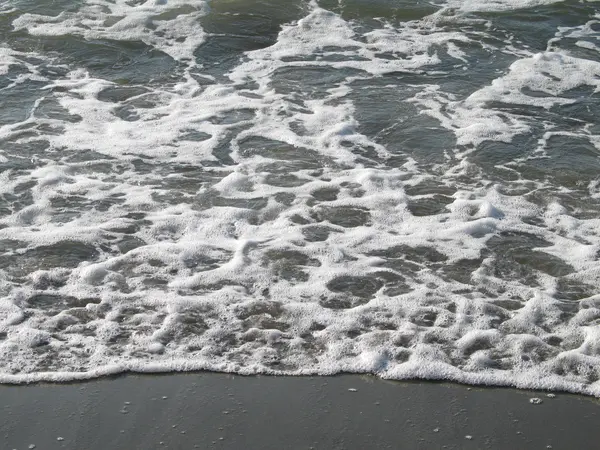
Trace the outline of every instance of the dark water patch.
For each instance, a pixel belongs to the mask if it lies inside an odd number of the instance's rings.
[[[326,286],[329,290],[336,293],[342,293],[361,298],[370,298],[383,286],[383,282],[378,278],[371,276],[342,276],[329,281]]]
[[[456,187],[445,185],[432,180],[426,180],[426,181],[413,185],[404,185],[404,191],[407,195],[411,196],[434,195],[436,194],[446,196],[448,197],[453,195],[456,191]]]
[[[253,328],[260,330],[276,330],[284,332],[290,328],[289,324],[284,322],[273,319],[272,315],[266,314],[261,315],[253,315],[249,317],[243,321],[242,328],[246,330]],[[251,333],[249,336],[248,333],[245,337],[250,340],[263,339],[267,340],[260,334],[255,334]]]
[[[146,245],[145,241],[135,236],[123,236],[117,244],[118,251],[123,254],[128,253],[128,252],[137,248],[142,247]]]
[[[197,63],[201,65],[203,69],[203,74],[210,75],[222,79],[226,74],[240,63],[245,52],[261,49],[273,44],[274,40],[267,37],[256,36],[218,35],[214,35],[206,38],[204,42],[194,53]]]
[[[432,120],[428,120],[421,117],[413,116],[406,120],[402,124],[383,131],[377,135],[377,141],[386,146],[387,149],[393,153],[408,154],[422,165],[439,164],[443,163],[447,160],[446,151],[456,146],[456,136],[450,131],[441,127]]]
[[[206,189],[222,179],[223,173],[217,173],[207,169],[200,165],[190,164],[163,164],[154,166],[152,171],[156,174],[156,178],[151,182],[158,187],[172,193],[189,194],[195,194],[202,189]]]
[[[139,41],[89,40],[76,36],[46,36],[42,41],[37,37],[31,36],[23,32],[17,32],[11,44],[14,49],[27,52],[31,48],[36,48],[38,52],[45,54],[57,54],[61,56],[62,62],[74,67],[83,67],[89,71],[92,76],[123,85],[149,85],[161,81],[168,81],[176,71],[176,64],[171,57],[160,51],[154,49]]]
[[[339,188],[335,187],[325,187],[316,190],[311,193],[312,197],[319,201],[323,202],[336,200],[339,193]]]
[[[573,301],[577,301],[589,297],[598,293],[598,288],[594,286],[566,276],[564,276],[557,279],[556,291],[555,298]]]
[[[300,178],[293,174],[275,174],[271,173],[264,178],[264,182],[268,185],[280,187],[296,187],[301,186],[311,181],[310,179]]]
[[[597,132],[592,131],[594,126],[598,126],[600,122],[599,116],[600,112],[600,95],[593,91],[593,87],[585,86],[586,90],[578,89],[572,90],[565,93],[568,97],[575,98],[572,103],[560,105],[556,105],[551,108],[551,112],[556,115],[555,121],[560,124],[568,125],[573,129],[588,127],[593,134],[597,134]],[[597,56],[591,60],[598,59]]]
[[[324,0],[319,2],[320,6],[341,15],[341,17],[348,21],[358,21],[362,24],[375,27],[380,26],[381,20],[392,23],[398,24],[403,22],[421,19],[435,12],[438,8],[434,5],[422,0],[413,1],[403,0],[382,0],[375,2],[369,2],[361,0],[353,0],[345,1],[341,3],[334,0]]]
[[[430,247],[426,246],[421,246],[411,247],[407,245],[400,245],[392,247],[370,252],[369,255],[381,257],[387,259],[405,259],[420,264],[437,263],[444,262],[448,259],[445,255]]]
[[[46,97],[37,104],[37,108],[35,110],[35,116],[42,119],[46,119],[62,121],[73,123],[81,122],[84,119],[78,115],[71,114],[59,103],[58,99]]]
[[[598,59],[598,53],[596,41],[593,34],[585,36],[577,37],[564,37],[559,40],[553,42],[551,47],[553,51],[557,50],[567,52],[571,56],[582,59],[586,59],[594,61]],[[593,30],[597,24],[592,23],[589,28]],[[578,44],[582,44],[590,47],[592,48],[588,48]]]
[[[25,12],[33,14],[45,15],[53,17],[65,12],[77,11],[77,9],[85,3],[84,0],[58,0],[54,1],[49,4],[35,0],[17,0],[12,3],[21,12]]]
[[[172,342],[175,343],[190,339],[202,335],[209,329],[209,325],[204,321],[204,315],[202,311],[196,311],[192,309],[188,309],[187,311],[180,312],[176,315],[176,319],[168,329],[158,334],[158,339],[164,346]]]
[[[27,243],[26,242],[15,239],[0,239],[0,251],[5,252],[12,252],[18,249],[23,249],[27,247]]]
[[[211,135],[207,133],[195,130],[184,130],[182,134],[181,134],[179,138],[180,140],[184,140],[196,142],[201,142],[207,140],[211,138]]]
[[[405,281],[405,277],[395,272],[389,271],[380,271],[373,274],[375,275],[379,281],[384,283],[382,293],[387,296],[393,297],[405,294],[411,291],[412,289]]]
[[[235,67],[242,60],[244,52],[261,49],[273,45],[276,41],[281,25],[300,17],[302,6],[297,3],[286,0],[276,5],[250,2],[215,2],[211,5],[209,13],[200,20],[203,29],[209,34],[206,40],[195,52],[196,61],[202,65],[203,73],[219,77],[223,77],[227,71]],[[265,14],[265,7],[269,9],[269,15]]]
[[[135,97],[146,93],[150,91],[146,88],[139,86],[125,86],[121,87],[113,87],[107,88],[99,92],[97,96],[98,100],[114,103],[122,102],[134,97]]]
[[[407,130],[411,127],[410,122],[412,117],[418,115],[418,110],[413,104],[402,101],[409,98],[417,92],[415,88],[400,86],[379,86],[368,80],[359,80],[350,84],[352,91],[350,96],[356,108],[355,116],[359,123],[357,131],[369,137],[382,145],[390,145],[389,150],[394,153],[401,152],[404,141],[408,141],[404,148],[409,148],[411,135]],[[418,133],[419,137],[423,137],[423,133]]]
[[[275,160],[293,161],[296,166],[296,170],[305,169],[320,169],[327,159],[313,150],[296,146],[280,141],[272,140],[257,136],[252,137],[246,138],[239,143],[240,150],[239,151],[241,156],[248,158],[256,155]],[[273,168],[282,167],[278,164],[277,166],[268,166]]]
[[[311,216],[319,222],[323,221],[327,221],[335,225],[341,226],[346,228],[350,228],[369,225],[371,216],[369,211],[365,208],[355,207],[348,207],[320,206],[312,211]]]
[[[318,242],[327,240],[330,234],[333,230],[325,226],[316,225],[302,228],[302,233],[304,237],[307,242]]]
[[[15,124],[23,121],[30,115],[39,96],[39,89],[43,88],[44,83],[40,81],[26,81],[28,82],[18,84],[8,89],[2,90],[2,108],[0,108],[0,125],[4,125]],[[41,117],[44,117],[43,112],[41,112]]]
[[[454,200],[454,198],[444,195],[435,194],[429,197],[425,197],[416,199],[409,199],[407,205],[410,212],[415,216],[430,216],[448,212],[447,205],[451,204]]]
[[[23,210],[34,203],[33,195],[30,189],[26,189],[17,194],[7,193],[0,194],[0,208],[4,209],[7,215],[17,213]],[[31,210],[31,217],[28,218],[29,214],[26,210],[21,214],[20,221],[27,223],[36,218],[35,217],[36,211]]]
[[[270,250],[265,253],[262,264],[271,266],[271,270],[275,276],[290,281],[304,282],[309,279],[308,273],[302,269],[303,266],[310,267],[318,267],[322,264],[318,259],[310,257],[299,251],[293,250]]]
[[[255,116],[255,111],[251,109],[242,108],[240,109],[233,109],[229,111],[221,112],[219,115],[209,118],[208,121],[214,124],[227,124],[225,125],[233,124],[239,122],[248,121],[252,120]]]
[[[509,163],[517,159],[527,156],[530,150],[536,146],[539,138],[536,133],[532,133],[525,136],[517,136],[510,142],[505,142],[486,140],[477,146],[477,151],[469,156],[469,161],[481,167],[486,173],[498,175],[499,173],[496,166],[503,164]],[[504,179],[507,174],[503,174],[499,176]]]
[[[64,161],[70,163],[97,163],[100,161],[113,161],[116,159],[114,157],[99,153],[93,150],[82,150],[73,152],[65,151]]]
[[[287,206],[291,206],[295,199],[296,199],[296,195],[292,193],[285,192],[281,192],[274,195],[274,197],[275,201],[283,205]]]
[[[534,235],[523,233],[515,233],[509,232],[492,237],[488,242],[488,247],[493,253],[493,262],[491,268],[492,274],[501,279],[519,280],[526,285],[537,286],[536,270],[555,277],[560,277],[574,272],[574,268],[563,260],[555,256],[536,249],[552,245],[545,240]]]
[[[21,268],[29,271],[33,270],[57,268],[57,267],[72,268],[76,267],[83,262],[93,262],[98,258],[99,253],[95,246],[77,241],[65,240],[54,244],[35,247],[26,251],[23,255],[18,258]]]
[[[129,122],[134,122],[140,120],[140,117],[136,109],[131,105],[124,105],[114,109],[113,114],[118,118],[124,121]]]
[[[182,261],[185,267],[194,270],[195,272],[212,270],[217,268],[231,259],[232,253],[221,250],[217,252],[197,253],[182,256]]]
[[[439,270],[440,276],[447,281],[456,281],[463,284],[472,285],[474,284],[472,277],[473,273],[481,266],[483,259],[477,258],[473,259],[463,258],[451,264],[444,264]]]
[[[350,297],[347,295],[335,295],[331,296],[322,296],[319,302],[321,306],[328,309],[337,310],[351,309],[368,303],[369,299],[358,297]]]
[[[100,299],[94,298],[79,298],[71,296],[67,296],[54,294],[37,294],[30,297],[26,300],[27,307],[43,310],[48,314],[52,314],[53,315],[70,308],[79,308],[84,307],[89,304],[96,304],[100,303]]]
[[[235,313],[238,318],[244,320],[252,316],[259,315],[267,315],[273,318],[278,318],[283,312],[282,304],[278,302],[258,300],[254,301],[251,301],[243,305],[239,305],[236,309]]]
[[[215,197],[212,202],[212,206],[223,207],[230,207],[246,209],[259,210],[263,209],[268,203],[268,199],[260,197],[254,198],[237,198]]]
[[[524,305],[525,307],[525,301],[517,299],[512,299],[508,298],[510,299],[500,299],[494,300],[493,304],[498,306],[506,310],[511,311],[515,311],[521,309]]]
[[[410,318],[410,321],[416,325],[424,327],[431,327],[434,325],[438,315],[438,311],[431,309],[420,309],[413,313]]]
[[[302,67],[284,67],[276,69],[271,76],[270,86],[279,94],[295,95],[301,94],[301,99],[324,99],[330,96],[329,90],[339,85],[348,78],[363,74],[363,71],[352,69],[337,69],[325,66],[304,66]]]
[[[584,4],[575,4],[563,2],[557,2],[551,5],[537,5],[527,8],[494,12],[475,13],[479,16],[492,22],[496,31],[508,35],[518,36],[521,41],[526,43],[531,51],[545,51],[549,40],[554,37],[555,31],[558,27],[570,27],[579,25],[595,13],[593,8]]]
[[[570,136],[553,136],[547,141],[546,150],[548,157],[541,159],[531,160],[524,164],[527,168],[531,167],[540,172],[543,177],[568,188],[579,188],[586,187],[588,183],[596,178],[600,168],[600,152],[587,138]]]

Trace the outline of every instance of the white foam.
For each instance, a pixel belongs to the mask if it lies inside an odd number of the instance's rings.
[[[205,0],[175,0],[163,1],[149,0],[140,3],[123,0],[112,1],[97,0],[87,2],[83,7],[74,12],[63,12],[55,16],[46,16],[37,14],[25,13],[13,21],[14,30],[26,30],[29,34],[37,36],[63,36],[68,35],[81,36],[88,40],[101,39],[120,41],[140,41],[167,54],[177,60],[193,60],[193,51],[205,40],[205,34],[198,20],[205,14],[206,4]]]
[[[574,58],[564,54],[552,52],[537,53],[530,58],[519,60],[512,64],[509,73],[501,78],[494,80],[491,86],[478,91],[470,96],[467,101],[467,105],[497,101],[544,108],[548,109],[553,106],[574,103],[577,99],[561,98],[560,95],[570,90],[583,86],[590,86],[595,88],[595,92],[600,91],[600,63],[586,59]],[[525,88],[538,93],[535,97],[524,93]]]
[[[267,76],[279,67],[327,66],[338,69],[353,68],[377,75],[398,71],[413,70],[437,64],[440,60],[436,52],[428,52],[433,48],[447,48],[450,55],[459,60],[464,56],[457,48],[456,42],[468,43],[470,39],[463,34],[456,32],[448,32],[441,28],[423,27],[420,23],[410,22],[400,28],[387,25],[383,28],[357,36],[351,24],[343,20],[340,16],[315,5],[306,17],[293,24],[283,27],[275,44],[269,47],[248,53],[249,61],[237,67],[229,76],[234,80],[242,80],[246,74],[251,73],[258,79],[260,75]],[[326,58],[331,55],[344,55],[347,57],[337,61]],[[316,53],[322,55],[318,60],[303,59]],[[387,58],[379,56],[383,52],[393,53],[395,58]],[[295,61],[285,61],[292,57]]]
[[[456,8],[464,12],[487,12],[500,11],[515,10],[531,8],[559,3],[563,0],[481,0],[452,0],[446,4],[450,7]]]
[[[128,371],[149,372],[196,370],[299,375],[370,372],[386,378],[446,379],[470,383],[567,390],[600,396],[596,373],[600,346],[598,298],[588,295],[575,310],[567,308],[559,283],[600,283],[598,219],[574,216],[558,199],[541,205],[532,196],[516,195],[499,182],[486,179],[469,158],[487,140],[506,142],[532,130],[533,120],[497,104],[547,111],[574,104],[569,91],[587,86],[598,92],[599,64],[556,49],[535,54],[506,47],[499,50],[520,57],[490,82],[465,95],[449,92],[429,80],[471,64],[470,48],[478,35],[440,25],[440,14],[402,24],[385,24],[368,32],[313,3],[303,19],[284,25],[274,44],[245,54],[237,65],[207,86],[193,77],[202,71],[189,61],[204,36],[197,19],[208,12],[201,1],[131,4],[99,1],[55,17],[25,14],[15,20],[14,27],[37,36],[78,35],[86,39],[139,40],[180,60],[185,69],[173,85],[145,86],[128,99],[109,101],[102,94],[123,87],[75,66],[46,80],[41,94],[64,109],[63,116],[44,116],[41,99],[24,122],[0,126],[0,138],[24,145],[47,142],[29,167],[0,174],[0,193],[23,202],[0,219],[1,256],[12,263],[0,270],[0,382],[67,381]],[[394,80],[400,72],[428,82],[390,85],[413,106],[453,133],[457,142],[449,139],[442,163],[428,164],[398,154],[381,134],[366,132],[354,82]],[[567,276],[552,276],[544,265],[523,275],[501,265],[502,251],[514,248],[539,263],[559,261],[571,271]],[[524,8],[552,3],[539,1],[469,2],[447,4],[443,14]],[[315,71],[299,84],[333,71],[336,81],[316,83],[315,92],[298,92],[285,75],[306,69]],[[592,136],[591,128],[555,130],[549,126],[539,140],[540,149],[555,136]],[[438,211],[420,216],[412,203],[435,201],[441,195],[445,201]],[[517,180],[508,187],[549,188],[546,181]],[[5,75],[11,64],[25,64],[26,56],[7,50]],[[117,111],[129,106],[136,120],[124,120]],[[515,236],[524,243],[494,243]],[[185,138],[193,130],[207,139]],[[584,187],[596,196],[596,182]],[[167,20],[160,15],[178,12]],[[272,179],[282,174],[296,178]]]
[[[516,61],[511,65],[507,74],[494,80],[490,85],[478,90],[463,100],[457,100],[440,92],[436,86],[417,94],[413,101],[423,108],[422,112],[435,117],[441,124],[455,133],[458,146],[475,147],[487,140],[511,142],[515,136],[525,134],[531,130],[532,120],[524,116],[502,111],[496,105],[523,105],[528,107],[549,109],[556,106],[575,103],[577,99],[560,96],[573,89],[584,86],[592,86],[597,93],[600,88],[600,63],[553,52],[544,52]]]

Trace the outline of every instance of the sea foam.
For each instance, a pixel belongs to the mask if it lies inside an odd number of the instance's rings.
[[[13,32],[33,40],[63,38],[89,49],[101,42],[103,62],[116,57],[110,69],[55,45],[52,51],[2,47],[1,88],[14,109],[0,122],[0,382],[12,383],[84,379],[127,371],[152,372],[199,370],[297,375],[366,372],[393,379],[421,378],[599,394],[600,304],[596,287],[600,284],[597,153],[600,149],[597,120],[600,67],[597,54],[596,14],[585,14],[580,23],[554,28],[541,48],[534,48],[503,29],[502,11],[543,7],[559,17],[554,1],[449,2],[415,20],[346,18],[346,10],[311,2],[289,12],[276,33],[237,53],[230,49],[244,45],[203,28],[223,4],[184,0],[164,2],[89,1],[55,14],[9,10]],[[231,1],[231,15],[251,22],[264,15]],[[224,48],[214,65],[215,41]]]

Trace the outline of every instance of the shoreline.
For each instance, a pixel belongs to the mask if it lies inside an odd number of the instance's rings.
[[[35,386],[44,385],[81,385],[106,380],[113,380],[125,377],[161,377],[193,375],[211,375],[246,378],[318,378],[329,379],[350,376],[370,379],[393,383],[408,384],[418,383],[452,385],[470,390],[475,389],[491,389],[536,392],[542,395],[552,394],[559,395],[569,395],[598,401],[600,406],[600,397],[590,393],[565,389],[521,386],[508,383],[489,384],[475,382],[471,383],[442,378],[419,378],[421,377],[403,379],[385,378],[373,373],[364,372],[341,372],[330,374],[324,374],[250,373],[231,372],[206,369],[195,369],[189,370],[157,369],[148,370],[126,370],[102,371],[94,374],[82,373],[82,378],[61,379],[61,372],[51,372],[47,374],[56,374],[56,377],[46,377],[47,373],[41,372],[42,378],[32,380],[0,381],[0,388],[5,387]],[[70,372],[69,376],[75,375]]]
[[[448,373],[438,376],[402,376],[398,378],[366,371],[362,372],[342,371],[321,373],[320,371],[304,371],[297,373],[289,373],[285,371],[271,371],[267,372],[242,370],[229,371],[211,367],[206,368],[204,364],[197,365],[193,364],[178,369],[171,364],[152,364],[147,366],[142,364],[131,367],[123,367],[115,365],[103,366],[93,371],[79,372],[34,372],[20,375],[8,374],[0,374],[0,386],[24,386],[42,384],[55,384],[60,385],[93,382],[99,380],[117,378],[125,376],[161,376],[193,374],[210,374],[245,377],[278,377],[301,378],[321,377],[326,378],[348,376],[370,377],[384,381],[404,383],[418,382],[431,383],[445,383],[474,388],[510,389],[582,396],[600,400],[600,388],[591,389],[589,385],[574,384],[561,378],[545,377],[532,382],[532,372],[512,373],[508,376],[499,376],[495,373],[490,374],[482,373],[470,373],[460,372],[463,376],[452,376],[456,373]]]
[[[560,448],[595,449],[599,438],[600,400],[583,395],[526,390],[503,387],[477,387],[439,381],[392,381],[366,375],[350,375],[292,377],[274,376],[244,376],[211,372],[114,375],[92,380],[63,383],[38,383],[26,385],[0,385],[0,398],[4,420],[0,426],[2,449],[66,449],[83,448],[91,450],[108,448],[117,450],[198,448],[265,449],[344,449],[387,448],[418,449],[445,448],[449,449]]]

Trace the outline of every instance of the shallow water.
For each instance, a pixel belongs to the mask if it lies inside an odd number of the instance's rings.
[[[240,373],[329,374],[345,371],[374,373],[387,378],[442,378],[465,382],[567,390],[600,396],[600,234],[600,6],[594,1],[513,0],[371,1],[90,0],[57,2],[7,0],[0,3],[0,381],[70,380],[129,370],[146,371],[207,369]]]

